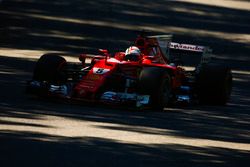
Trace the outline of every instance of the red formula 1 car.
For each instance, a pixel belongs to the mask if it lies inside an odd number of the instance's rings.
[[[35,68],[32,80],[28,82],[27,90],[31,93],[38,95],[80,100],[83,101],[116,105],[124,104],[139,107],[145,106],[161,110],[169,104],[188,103],[196,102],[214,104],[226,104],[231,94],[232,80],[231,70],[223,64],[219,64],[211,60],[210,51],[208,47],[187,44],[183,44],[171,42],[171,35],[160,35],[158,36],[138,36],[135,42],[134,46],[129,47],[125,52],[118,52],[112,55],[106,50],[100,50],[100,55],[94,55],[82,54],[78,57],[80,61],[78,65],[70,65],[63,57],[53,54],[44,54],[38,61]],[[179,65],[181,56],[195,54],[200,56],[201,61],[193,71],[187,71]]]

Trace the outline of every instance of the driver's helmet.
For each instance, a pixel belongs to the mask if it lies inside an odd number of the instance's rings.
[[[139,61],[141,58],[141,52],[139,48],[135,46],[130,46],[130,47],[126,49],[125,54],[125,60],[130,61]]]

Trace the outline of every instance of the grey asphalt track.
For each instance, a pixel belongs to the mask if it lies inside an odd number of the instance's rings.
[[[68,0],[5,0],[0,5],[0,148],[0,167],[25,166],[74,166],[159,166],[188,167],[199,166],[206,167],[217,166],[222,167],[249,166],[250,148],[250,65],[250,5],[248,1],[237,1],[237,5],[230,6],[234,1],[222,1],[228,4],[216,4],[196,3],[188,1],[173,1],[157,0],[153,1],[133,0],[124,1],[120,0]],[[226,106],[192,106],[167,108],[162,112],[148,111],[144,112],[90,105],[71,104],[31,98],[25,94],[25,82],[31,78],[37,57],[37,53],[56,51],[73,58],[77,59],[78,54],[85,52],[95,53],[98,48],[108,48],[111,52],[124,50],[136,36],[137,32],[142,29],[150,30],[155,34],[171,33],[175,35],[174,40],[184,42],[211,46],[219,59],[232,67],[234,76],[232,98]],[[188,66],[192,66],[196,60],[190,58],[186,60]]]

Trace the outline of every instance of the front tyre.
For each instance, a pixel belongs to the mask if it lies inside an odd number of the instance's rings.
[[[41,82],[45,81],[52,84],[62,84],[66,82],[67,78],[65,72],[66,64],[67,64],[65,59],[62,57],[56,54],[50,53],[52,54],[46,54],[42,55],[36,64],[33,75],[33,80],[39,81]]]
[[[163,69],[155,67],[145,67],[141,72],[139,78],[139,93],[142,94],[150,95],[150,106],[155,109],[159,110],[163,110],[168,104],[170,100],[171,88],[171,82],[170,77],[167,71]]]

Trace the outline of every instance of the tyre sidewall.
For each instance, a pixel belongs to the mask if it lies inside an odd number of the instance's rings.
[[[161,110],[168,104],[170,96],[171,88],[171,82],[170,77],[167,71],[164,69],[159,68],[155,67],[145,67],[141,72],[140,76],[139,77],[139,93],[141,94],[145,94],[150,95],[150,106],[154,108],[154,109]]]

